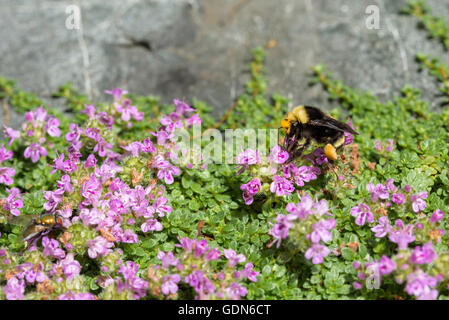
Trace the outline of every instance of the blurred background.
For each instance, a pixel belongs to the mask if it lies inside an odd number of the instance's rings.
[[[0,0],[0,76],[15,79],[18,87],[36,94],[50,106],[59,107],[62,102],[51,96],[61,85],[70,82],[97,102],[112,99],[104,94],[104,90],[121,87],[140,95],[154,94],[161,97],[163,103],[169,103],[175,98],[182,98],[189,102],[195,97],[205,101],[214,107],[214,115],[218,117],[225,113],[244,89],[243,85],[248,78],[248,64],[252,49],[258,46],[265,47],[267,52],[266,68],[269,81],[269,92],[278,92],[292,99],[292,105],[308,104],[326,107],[327,95],[319,86],[309,86],[312,67],[319,63],[327,64],[328,69],[350,86],[370,91],[384,100],[399,94],[399,89],[408,83],[422,90],[424,98],[430,101],[433,108],[438,108],[438,102],[426,92],[438,92],[438,84],[425,72],[419,74],[415,56],[418,51],[441,57],[445,63],[449,62],[444,46],[437,40],[429,40],[427,32],[419,29],[417,19],[399,12],[407,4],[406,0],[190,0],[82,0],[76,1],[52,0]],[[449,1],[429,0],[428,4],[436,15],[449,17]],[[81,10],[80,29],[67,27],[67,22],[73,12],[66,8],[74,4]],[[379,7],[379,28],[369,28],[367,19],[373,18],[365,11],[370,4]],[[10,112],[10,125],[17,127],[22,118]]]

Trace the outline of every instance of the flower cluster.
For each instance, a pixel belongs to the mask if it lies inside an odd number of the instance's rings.
[[[370,194],[370,203],[367,204],[363,202],[353,207],[350,211],[352,216],[355,217],[355,223],[360,226],[371,223],[375,220],[375,216],[385,216],[390,208],[394,207],[395,210],[399,212],[404,213],[412,211],[416,213],[421,213],[426,207],[426,203],[425,199],[428,197],[428,193],[424,191],[416,193],[411,193],[411,187],[407,184],[402,191],[394,185],[394,179],[388,179],[385,184],[380,184],[375,185],[371,182],[366,185],[366,189]]]
[[[172,252],[165,252],[159,251],[157,256],[162,265],[150,266],[147,274],[153,293],[159,293],[170,298],[176,298],[180,283],[188,284],[195,292],[195,299],[229,299],[236,300],[246,296],[247,290],[244,284],[245,279],[256,283],[259,272],[253,270],[253,264],[248,262],[243,268],[237,269],[237,266],[245,262],[247,258],[242,254],[238,254],[232,249],[224,249],[222,253],[218,248],[211,248],[208,244],[207,240],[201,240],[185,238],[179,238],[180,244],[176,245],[183,250],[177,255]],[[213,272],[211,262],[223,260],[223,255],[227,262],[226,266],[220,272]]]
[[[321,170],[317,167],[313,166],[307,166],[303,165],[299,167],[293,162],[286,163],[290,155],[286,151],[282,150],[280,146],[274,146],[268,157],[264,159],[260,157],[257,150],[248,149],[237,155],[236,160],[239,168],[237,175],[241,174],[247,169],[255,178],[240,187],[243,192],[243,199],[248,206],[253,202],[254,196],[260,192],[270,192],[278,197],[289,195],[295,190],[295,185],[299,187],[304,187],[305,183],[317,179],[317,176],[321,174]]]
[[[370,193],[371,201],[370,206],[363,203],[351,208],[351,215],[356,217],[355,223],[361,226],[367,223],[376,223],[370,228],[376,238],[385,238],[397,245],[397,253],[391,257],[384,255],[378,260],[370,261],[364,264],[357,262],[353,265],[357,271],[359,280],[353,284],[356,289],[361,289],[362,285],[359,281],[363,281],[367,287],[375,286],[379,287],[382,282],[382,277],[392,274],[398,284],[405,283],[405,291],[419,299],[436,299],[438,295],[437,285],[444,280],[449,268],[447,261],[447,254],[438,255],[434,244],[439,243],[444,234],[443,221],[444,212],[438,209],[429,216],[420,213],[426,208],[427,192],[411,193],[411,186],[405,186],[401,192],[394,184],[394,180],[390,179],[384,184],[368,184],[367,189]],[[416,217],[413,223],[407,223],[402,219],[396,219],[393,225],[388,218],[395,213],[402,213],[411,211],[421,214]],[[410,246],[417,243],[415,247]]]
[[[431,240],[421,246],[417,246],[413,249],[409,249],[399,246],[396,254],[391,257],[384,255],[378,260],[368,262],[363,265],[355,261],[354,266],[358,275],[359,281],[354,283],[355,289],[362,289],[362,280],[369,289],[374,286],[377,290],[382,283],[382,277],[392,274],[399,285],[405,283],[404,290],[410,295],[414,296],[419,300],[432,300],[437,298],[438,294],[437,285],[447,279],[447,254],[438,255]]]
[[[23,206],[23,197],[19,189],[15,187],[14,187],[10,189],[6,188],[6,192],[7,191],[9,195],[4,199],[0,200],[0,213],[2,217],[6,217],[10,214],[14,216],[19,216],[20,214],[20,210]]]
[[[376,140],[375,143],[375,151],[376,149],[379,153],[384,154],[392,152],[394,144],[394,142],[392,139],[388,139],[385,143],[379,140]]]
[[[88,116],[83,125],[70,124],[69,130],[64,136],[69,145],[66,152],[61,153],[54,159],[51,173],[59,177],[53,190],[44,190],[42,212],[57,219],[59,228],[59,238],[55,239],[48,229],[34,236],[24,258],[28,261],[23,265],[17,265],[8,258],[3,258],[0,279],[8,274],[3,291],[7,299],[20,299],[42,297],[64,299],[90,299],[96,297],[89,293],[85,277],[80,274],[81,268],[78,258],[97,260],[104,274],[95,280],[104,287],[104,296],[111,290],[109,285],[112,279],[115,297],[137,299],[146,296],[148,283],[137,275],[138,266],[133,262],[121,263],[123,252],[117,248],[118,243],[136,244],[140,235],[163,230],[162,219],[173,210],[165,195],[165,185],[174,183],[174,176],[179,175],[180,169],[170,162],[170,153],[176,144],[171,134],[176,127],[193,125],[202,120],[196,115],[189,115],[195,110],[183,102],[175,100],[176,111],[161,119],[162,127],[142,141],[134,141],[122,146],[112,135],[112,129],[122,121],[129,129],[129,120],[141,121],[144,115],[121,96],[126,93],[115,88],[113,108],[106,106],[101,110],[88,104],[82,112]],[[46,111],[41,107],[26,114],[27,123],[23,127],[28,139],[40,139],[27,146],[24,157],[29,156],[33,162],[37,162],[40,156],[46,155],[46,150],[41,144],[45,142],[45,135],[56,137],[61,135],[58,119],[48,116]],[[18,188],[7,189],[8,196],[0,201],[1,223],[5,223],[8,215],[19,216],[24,205],[23,196]],[[12,152],[1,146],[0,151],[0,162],[12,159]],[[14,130],[8,130],[11,140],[20,137]],[[29,286],[36,286],[36,291],[28,290]],[[14,183],[5,177],[4,181],[8,184]],[[135,166],[129,165],[132,161],[137,162]],[[37,242],[40,236],[43,241]]]
[[[0,169],[0,184],[11,185],[14,181],[12,177],[16,174],[16,172],[14,168],[9,167],[5,166],[1,166]],[[11,160],[13,156],[13,152],[9,150],[7,150],[3,144],[0,148],[0,164],[5,161]]]
[[[277,214],[276,222],[269,233],[274,239],[274,243],[279,247],[283,239],[289,238],[301,252],[305,252],[305,257],[310,260],[311,259],[313,264],[318,264],[322,263],[324,258],[329,255],[330,249],[324,244],[330,242],[332,238],[331,230],[336,227],[336,220],[328,217],[333,216],[329,211],[328,203],[325,199],[316,202],[307,194],[301,197],[299,203],[289,203],[286,207],[287,215],[281,214]]]
[[[61,134],[59,119],[51,115],[41,106],[33,111],[28,111],[25,115],[25,122],[22,126],[21,131],[17,131],[10,128],[5,128],[5,135],[10,138],[8,145],[11,145],[15,139],[21,138],[26,146],[24,153],[24,157],[31,160],[34,163],[38,162],[40,158],[47,158],[47,148],[51,148],[53,144],[48,139],[59,137]]]

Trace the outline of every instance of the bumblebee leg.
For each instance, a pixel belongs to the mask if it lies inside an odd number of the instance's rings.
[[[286,134],[284,142],[284,149],[289,153],[293,150],[294,150],[298,142],[298,141],[302,136],[302,127],[299,126],[295,124],[291,126],[289,130]]]
[[[324,150],[326,157],[330,160],[336,160],[338,157],[337,150],[343,146],[345,141],[345,137],[343,133],[341,133],[325,146]]]
[[[297,149],[290,153],[289,151],[289,157],[286,163],[288,164],[289,163],[295,159],[301,156],[303,152],[310,144],[310,139],[304,139],[304,140],[300,142]]]
[[[327,144],[324,148],[324,152],[326,156],[329,160],[335,161],[338,157],[338,155],[336,151],[336,148],[331,144]]]

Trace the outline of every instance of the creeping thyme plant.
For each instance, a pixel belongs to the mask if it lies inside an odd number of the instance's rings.
[[[287,99],[278,94],[268,95],[263,65],[265,53],[256,48],[250,66],[251,78],[242,94],[220,122],[210,116],[211,107],[200,101],[182,101],[175,98],[172,105],[163,105],[155,96],[136,96],[120,88],[109,90],[110,99],[103,103],[93,103],[69,85],[65,85],[53,96],[65,100],[68,110],[64,113],[45,105],[38,97],[18,89],[12,81],[0,77],[0,100],[25,116],[21,128],[4,127],[4,139],[0,146],[0,299],[445,299],[449,297],[449,252],[446,228],[449,208],[449,108],[445,107],[439,112],[431,112],[417,89],[407,86],[396,99],[383,103],[371,94],[352,89],[340,82],[321,65],[313,67],[315,85],[321,85],[329,95],[332,116],[346,122],[361,134],[354,137],[347,133],[337,162],[328,161],[320,145],[312,144],[299,158],[293,159],[283,148],[282,135],[265,137],[270,148],[265,152],[253,146],[230,150],[233,163],[202,158],[195,148],[188,152],[174,134],[182,128],[195,140],[195,126],[202,125],[201,135],[206,136],[207,129],[277,129],[287,110]],[[449,36],[446,21],[433,17],[423,1],[412,2],[405,11],[418,17],[432,34],[446,43]],[[442,84],[442,92],[448,96],[448,67],[435,58],[419,53],[416,61]],[[54,217],[56,223],[24,239],[24,228],[36,217]],[[213,141],[202,139],[199,146],[205,148]]]

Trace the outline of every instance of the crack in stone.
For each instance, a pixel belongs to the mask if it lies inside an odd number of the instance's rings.
[[[394,40],[396,43],[398,47],[404,73],[408,74],[408,63],[407,54],[402,41],[398,30],[389,19],[389,15],[390,14],[386,13],[385,18],[385,20],[387,28],[392,35]],[[388,12],[385,10],[385,6],[383,0],[380,0],[381,7],[383,12]]]
[[[153,48],[150,42],[151,41],[149,41],[145,39],[138,39],[131,37],[126,37],[126,40],[130,41],[127,43],[117,43],[113,45],[125,48],[130,48],[139,47],[149,52],[153,52]]]
[[[89,59],[89,54],[87,46],[84,38],[83,27],[81,8],[79,0],[77,0],[76,3],[79,8],[80,12],[80,16],[79,27],[77,34],[77,35],[79,46],[81,50],[83,61],[83,67],[84,83],[86,92],[89,99],[92,100],[93,96],[92,91],[91,81],[89,71],[90,62]]]

